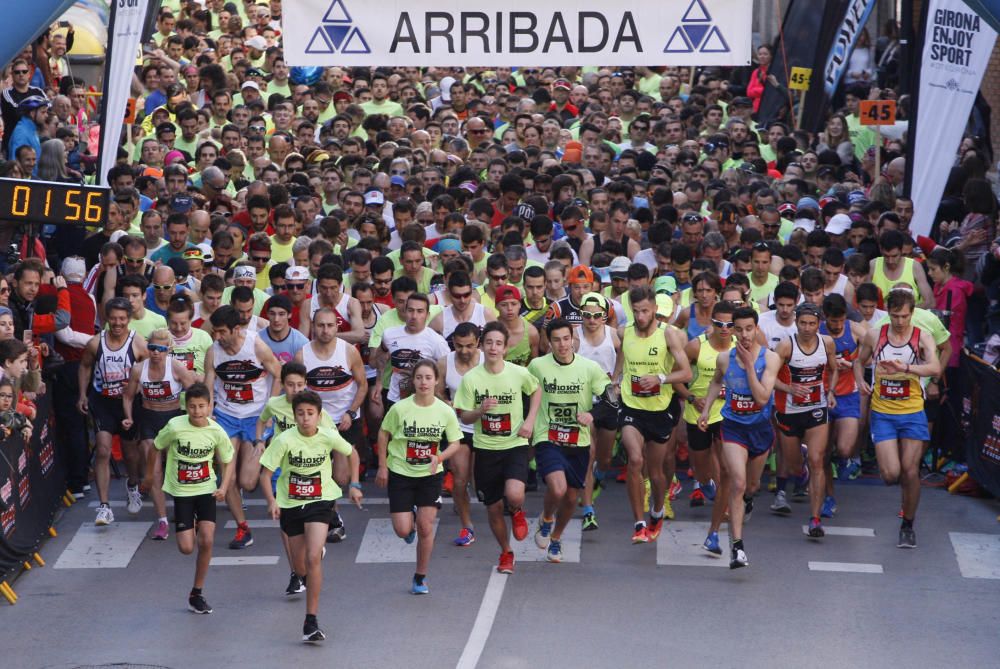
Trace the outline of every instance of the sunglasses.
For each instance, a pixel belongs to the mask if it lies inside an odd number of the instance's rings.
[[[490,274],[489,276],[490,280],[495,281],[507,280],[508,276],[506,273],[501,275],[494,274]]]
[[[605,318],[605,314],[601,312],[590,312],[583,311],[581,314],[582,318],[588,320],[602,320]]]
[[[690,167],[695,165],[695,161],[691,160],[686,160],[681,162],[681,165],[685,166]]]
[[[162,285],[153,283],[153,288],[156,290],[171,290],[174,288],[174,284],[166,284]]]
[[[390,174],[393,175],[405,176],[409,173],[405,170],[391,170]]]
[[[294,283],[286,282],[285,287],[290,290],[301,290],[305,288],[305,283]]]
[[[723,321],[712,319],[711,321],[714,326],[723,329],[728,329],[734,327],[734,321]],[[734,304],[737,302],[733,302]]]
[[[262,133],[266,131],[266,127],[264,126],[249,126],[249,130],[256,132],[260,132]]]
[[[12,71],[12,74],[17,75],[24,75],[29,73],[29,70],[25,69],[23,70],[16,70]]]
[[[0,294],[9,294],[10,292],[10,288],[8,287],[3,287],[1,288],[0,289]]]
[[[127,263],[138,264],[143,263],[146,259],[143,257],[137,257],[139,258],[125,256],[125,260]]]
[[[460,293],[451,292],[451,297],[454,299],[466,299],[471,297],[471,291],[468,292]]]
[[[165,345],[155,344],[147,344],[147,349],[152,352],[167,352],[169,349],[169,347]]]
[[[255,255],[250,257],[251,261],[254,262],[269,262],[271,258],[270,256],[257,256]]]

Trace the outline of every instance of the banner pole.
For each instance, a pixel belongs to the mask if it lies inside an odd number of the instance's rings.
[[[799,103],[797,113],[796,125],[795,127],[797,131],[802,128],[803,118],[805,103],[806,91],[802,89],[799,93]]]
[[[103,162],[103,158],[105,133],[108,132],[108,96],[101,94],[100,99],[99,126],[100,130],[98,142],[98,153],[96,162],[97,170],[95,184],[104,184],[108,175],[100,173]],[[107,47],[105,51],[105,59],[102,87],[106,92],[111,76],[112,58],[118,2],[111,1],[108,26]]]
[[[875,172],[873,182],[881,175],[881,156],[882,142],[881,125],[876,125],[875,163]]]

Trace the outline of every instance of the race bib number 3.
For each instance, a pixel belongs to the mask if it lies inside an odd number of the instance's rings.
[[[511,425],[511,418],[510,414],[484,414],[481,419],[481,429],[483,434],[489,436],[511,436],[512,432]]]
[[[797,406],[810,406],[818,404],[821,402],[821,386],[817,384],[808,387],[808,395],[802,397],[792,394],[789,396],[791,399],[793,404]]]
[[[207,460],[199,463],[194,463],[178,462],[177,469],[177,478],[179,484],[196,484],[209,480],[211,473],[211,469]]]
[[[759,412],[762,407],[753,399],[752,395],[733,391],[730,400],[730,408],[734,413],[746,415]]]
[[[406,463],[413,465],[425,465],[430,463],[431,457],[436,453],[436,444],[425,442],[408,441],[406,447]]]
[[[641,385],[639,381],[641,377],[632,375],[631,378],[631,392],[634,397],[654,397],[660,394],[661,387],[659,383],[648,389],[644,389]]]
[[[254,396],[253,389],[251,384],[235,383],[225,383],[224,386],[227,401],[237,404],[244,404],[253,402]]]
[[[321,478],[319,475],[311,476],[301,476],[290,473],[288,495],[290,499],[299,500],[316,500],[320,499],[322,495]]]
[[[909,380],[889,379],[881,378],[879,384],[879,395],[881,399],[888,400],[904,400],[910,398],[910,385]]]

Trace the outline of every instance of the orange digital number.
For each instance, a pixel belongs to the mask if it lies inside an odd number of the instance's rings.
[[[77,203],[73,201],[74,196],[81,195],[81,190],[69,190],[66,192],[65,203],[68,208],[72,208],[76,212],[66,216],[67,220],[79,220],[81,213],[81,206]]]
[[[11,213],[16,216],[27,216],[29,211],[31,191],[28,186],[19,185],[14,187],[11,208]]]
[[[87,194],[86,205],[84,216],[84,221],[91,223],[101,222],[101,211],[100,201],[101,193],[92,191]]]

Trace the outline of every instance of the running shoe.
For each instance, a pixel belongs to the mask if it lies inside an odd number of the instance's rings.
[[[731,551],[730,569],[735,569],[749,566],[749,561],[745,550],[741,548],[733,548]]]
[[[651,486],[650,482],[647,477],[644,481],[644,492],[643,513],[648,513],[650,508],[649,503],[651,492]]]
[[[289,582],[285,592],[286,597],[301,593],[306,591],[306,586],[302,579],[293,571],[291,573]]]
[[[337,511],[333,511],[331,517],[330,528],[327,537],[327,543],[340,543],[346,539],[346,529],[341,517]]]
[[[95,526],[107,526],[114,522],[114,515],[111,507],[107,504],[102,504],[98,506],[95,522]]]
[[[429,589],[426,583],[426,580],[419,582],[416,577],[413,577],[411,585],[411,594],[420,595],[429,594]]]
[[[797,501],[804,501],[808,495],[808,483],[797,480],[793,489],[792,498]]]
[[[655,542],[661,533],[663,525],[664,518],[662,517],[658,519],[651,518],[647,526],[647,534],[649,542]]]
[[[754,508],[754,497],[745,498],[744,499],[744,517],[743,522],[745,523],[749,522],[752,516]]]
[[[705,496],[701,488],[695,488],[689,496],[690,507],[699,507],[704,506],[705,502]]]
[[[810,519],[808,527],[808,536],[811,538],[821,538],[825,536],[825,532],[822,526],[820,519],[814,517]]]
[[[142,508],[142,497],[138,485],[130,487],[126,481],[127,501],[127,512],[131,515],[138,515]]]
[[[306,643],[314,643],[322,641],[326,639],[325,633],[318,627],[318,623],[312,620],[308,620],[304,623],[302,640]]]
[[[443,479],[442,486],[442,495],[445,497],[452,497],[453,493],[454,481],[454,477],[451,471],[447,471]]]
[[[497,572],[505,574],[514,574],[514,553],[510,550],[509,552],[501,553],[497,568]]]
[[[675,475],[670,484],[668,491],[669,500],[672,501],[676,500],[678,496],[682,493],[683,489],[682,485],[679,481]]]
[[[473,528],[464,528],[460,531],[459,535],[453,542],[455,546],[465,547],[470,545],[475,542],[475,536]]]
[[[416,537],[416,531],[415,526],[403,539],[406,544],[411,544],[415,541]]]
[[[831,496],[826,496],[823,503],[820,516],[824,518],[832,518],[837,511],[837,506],[835,498]]]
[[[675,513],[672,507],[671,501],[668,495],[664,500],[663,511],[664,517],[671,520],[675,519]]]
[[[701,486],[701,490],[703,494],[708,501],[714,501],[717,493],[717,486],[714,480],[710,480],[706,485]]]
[[[163,541],[167,539],[169,534],[169,527],[167,521],[159,520],[154,531],[150,536],[151,540]]]
[[[709,533],[703,544],[703,548],[710,553],[717,556],[721,556],[722,552],[720,545],[718,532],[713,531]]]
[[[201,594],[191,595],[190,594],[188,602],[188,609],[192,612],[198,614],[211,614],[213,610]]]
[[[845,467],[848,471],[847,475],[849,480],[856,480],[862,471],[862,467],[861,458],[855,457],[850,459]]]
[[[512,533],[514,538],[518,541],[523,541],[526,537],[528,533],[528,524],[523,509],[520,509],[512,514]]]
[[[641,521],[636,523],[634,532],[632,538],[632,544],[649,543],[650,539],[645,522]]]
[[[549,543],[546,555],[547,562],[560,563],[562,560],[561,540],[552,539]]]
[[[901,519],[904,517],[904,513],[902,508],[898,511],[897,518]]]
[[[899,533],[899,537],[897,545],[898,548],[914,549],[916,546],[915,533],[912,527],[901,526]]]
[[[538,548],[544,550],[549,546],[551,534],[554,525],[554,521],[545,521],[540,514],[537,524],[537,528],[534,536],[534,540]]]
[[[252,535],[246,523],[238,525],[234,538],[229,544],[229,549],[234,550],[243,549],[253,545],[253,540]]]
[[[775,495],[774,500],[770,506],[770,510],[776,514],[785,515],[791,514],[791,508],[787,500],[786,493],[779,490]]]
[[[599,529],[598,523],[596,518],[596,514],[592,512],[585,514],[583,518],[582,529],[584,531],[593,531]]]

